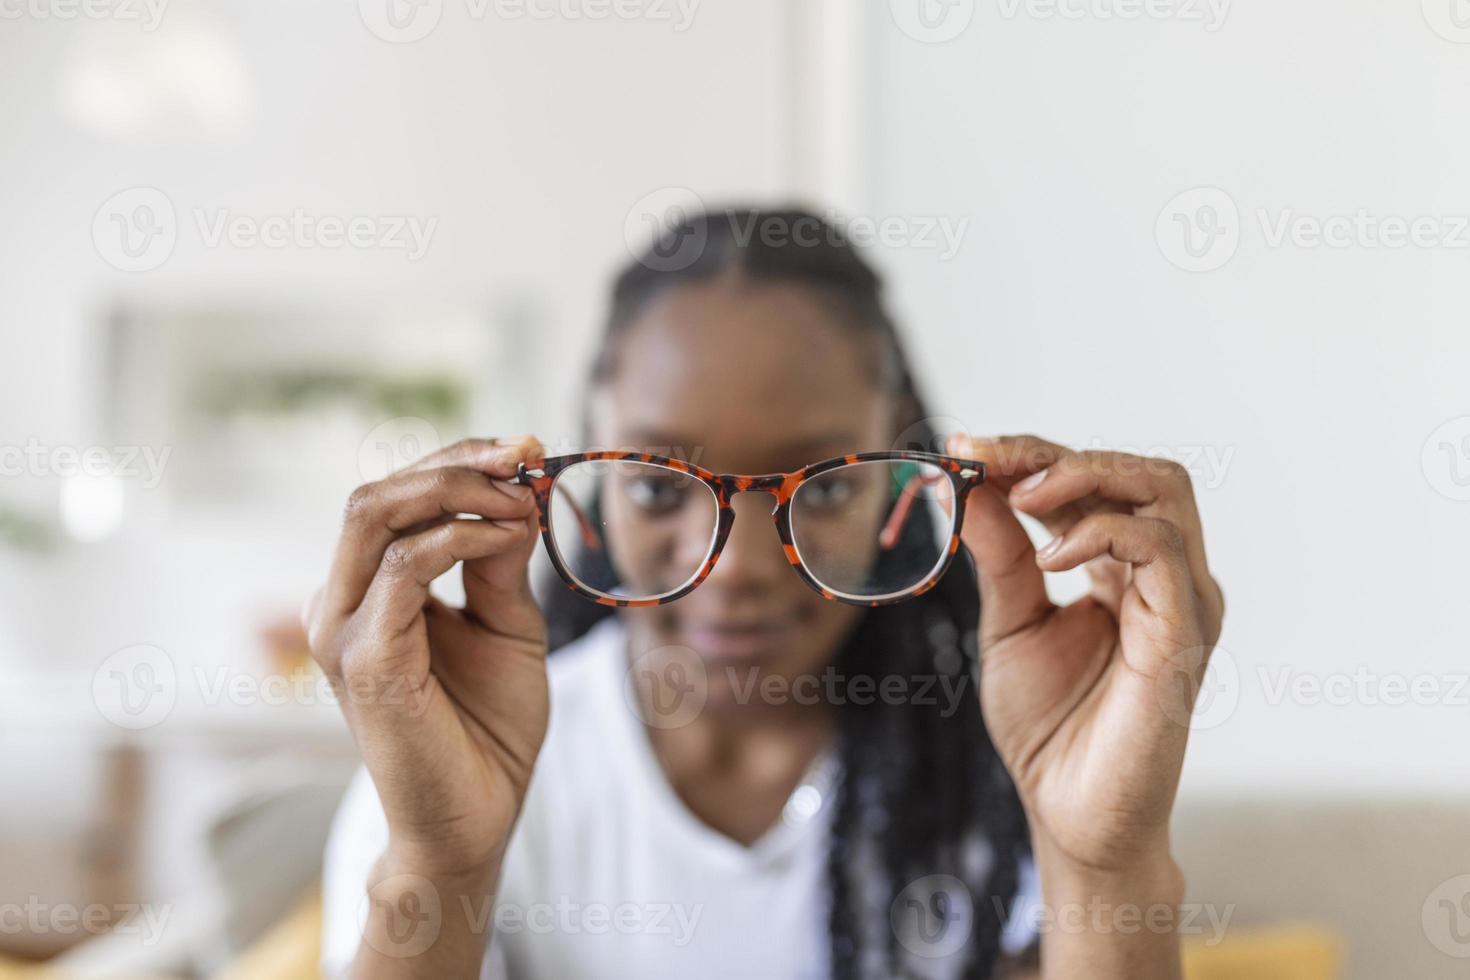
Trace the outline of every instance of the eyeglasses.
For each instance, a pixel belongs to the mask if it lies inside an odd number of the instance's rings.
[[[936,454],[901,451],[857,453],[816,463],[793,472],[762,475],[717,474],[681,460],[646,453],[613,451],[563,455],[520,465],[512,482],[532,488],[539,511],[539,526],[553,567],[571,589],[601,605],[639,607],[668,603],[687,595],[710,575],[734,525],[733,495],[749,491],[773,493],[776,503],[772,516],[787,559],[804,582],[828,599],[863,606],[885,605],[918,595],[937,584],[958,550],[966,496],[984,480],[985,464]]]

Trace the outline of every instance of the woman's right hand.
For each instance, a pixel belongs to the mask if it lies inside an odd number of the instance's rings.
[[[520,463],[545,453],[538,441],[528,436],[513,440],[465,440],[352,494],[327,583],[311,600],[303,617],[314,657],[334,686],[384,810],[389,829],[388,867],[432,879],[472,880],[480,873],[494,875],[520,808],[548,724],[547,627],[529,589],[528,562],[536,541],[536,510],[530,490],[507,482]],[[429,594],[429,583],[461,562],[466,606],[454,608]]]

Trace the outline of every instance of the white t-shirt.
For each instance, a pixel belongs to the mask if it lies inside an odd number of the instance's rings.
[[[552,712],[548,734],[507,854],[481,977],[522,980],[739,978],[815,980],[829,975],[827,851],[837,759],[821,757],[789,801],[778,823],[748,848],[711,829],[688,810],[666,780],[629,700],[622,628],[613,616],[549,659]],[[325,858],[322,970],[328,978],[345,975],[361,941],[367,879],[388,840],[386,823],[371,780],[362,770],[350,786],[335,819]],[[1032,916],[1012,915],[1004,936],[1004,948],[1014,953],[1034,939]],[[1029,863],[1023,869],[1017,911],[1036,906],[1037,881]],[[489,916],[483,908],[468,910],[481,923]],[[443,914],[468,914],[449,906]]]

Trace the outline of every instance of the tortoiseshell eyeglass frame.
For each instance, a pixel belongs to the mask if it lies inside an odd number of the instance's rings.
[[[958,550],[966,500],[970,491],[985,481],[985,463],[937,454],[908,451],[884,451],[850,454],[817,462],[792,472],[761,475],[718,474],[682,460],[648,453],[624,451],[600,451],[556,456],[520,464],[511,482],[532,488],[537,506],[540,532],[554,570],[571,590],[601,605],[631,608],[653,606],[675,601],[697,588],[711,573],[730,534],[735,517],[732,501],[736,493],[752,491],[773,493],[777,503],[772,515],[788,562],[807,585],[827,599],[862,606],[881,606],[910,599],[929,590],[944,576]],[[550,525],[551,495],[558,475],[571,465],[591,461],[624,461],[653,464],[690,475],[710,487],[718,504],[718,519],[711,551],[694,577],[677,590],[657,598],[628,599],[609,596],[583,586],[568,570],[553,540]],[[844,466],[870,462],[911,462],[932,464],[948,476],[954,493],[954,526],[941,559],[927,578],[905,592],[870,599],[837,593],[823,585],[809,573],[799,557],[792,535],[791,502],[800,485],[813,477]],[[895,512],[906,505],[902,498]]]

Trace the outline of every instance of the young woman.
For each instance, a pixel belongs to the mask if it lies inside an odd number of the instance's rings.
[[[836,230],[805,213],[736,210],[695,217],[621,275],[588,389],[585,443],[693,463],[652,476],[631,458],[584,470],[586,494],[533,437],[463,441],[353,495],[328,581],[305,613],[313,649],[342,699],[366,766],[340,810],[327,858],[324,970],[359,977],[927,977],[1172,978],[1180,971],[1174,916],[1183,891],[1167,828],[1185,746],[1192,687],[1219,632],[1224,600],[1209,571],[1188,475],[1174,464],[1105,452],[1075,452],[1035,437],[950,438],[934,433],[872,271]],[[527,578],[541,511],[565,574],[585,595],[551,582],[538,605]],[[899,458],[826,473],[808,465],[860,452],[943,447],[954,459]],[[1043,574],[1087,565],[1091,595],[1063,608],[1048,601]],[[962,512],[963,548],[923,593],[880,605],[943,565],[946,525]],[[455,609],[429,594],[430,581],[461,564],[466,606]],[[700,474],[799,474],[761,483],[701,482]],[[1038,517],[1054,538],[1035,550],[1016,513]],[[622,599],[654,596],[675,600],[618,608]],[[875,486],[883,506],[859,514]],[[892,580],[872,586],[875,561]]]

